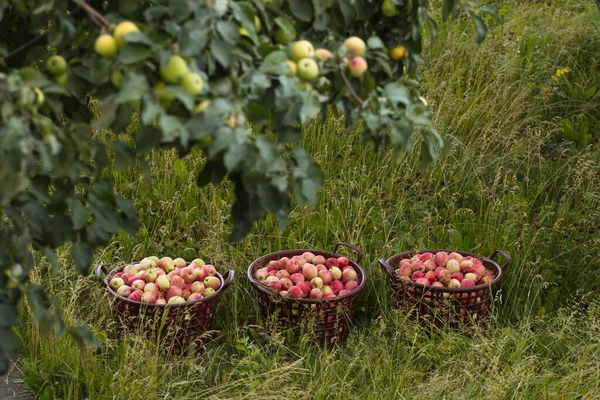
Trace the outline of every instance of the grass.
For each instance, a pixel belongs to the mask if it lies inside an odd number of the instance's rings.
[[[472,28],[467,22],[441,27],[439,41],[428,46],[427,62],[423,67],[423,90],[435,114],[435,124],[448,140],[449,152],[436,166],[422,170],[418,152],[399,154],[388,151],[377,153],[360,141],[358,132],[346,132],[342,120],[315,121],[305,126],[304,145],[326,173],[327,180],[315,209],[295,208],[282,235],[273,217],[266,218],[243,243],[229,244],[231,186],[198,188],[192,182],[203,161],[197,153],[180,160],[172,153],[157,152],[147,156],[151,180],[143,177],[141,166],[123,172],[111,171],[118,192],[136,201],[142,226],[135,238],[119,233],[95,258],[110,267],[151,254],[206,258],[220,268],[236,270],[237,279],[226,295],[215,323],[213,338],[202,355],[163,357],[158,346],[133,335],[119,339],[102,290],[92,277],[77,277],[66,250],[61,253],[62,270],[50,277],[42,259],[33,278],[61,300],[68,323],[90,326],[105,346],[80,352],[70,337],[43,338],[24,304],[22,320],[24,381],[42,398],[79,399],[182,399],[203,398],[234,399],[441,398],[596,398],[600,385],[600,304],[593,295],[598,288],[598,249],[600,245],[600,154],[594,140],[599,134],[600,108],[597,97],[584,95],[600,85],[599,14],[592,1],[562,0],[549,4],[512,0],[502,1],[503,25],[494,27],[481,47],[474,43]],[[320,350],[290,341],[261,322],[244,272],[251,261],[268,252],[290,248],[330,248],[337,240],[358,244],[365,252],[364,266],[369,278],[358,307],[356,325],[346,343]],[[432,335],[393,307],[386,281],[375,260],[407,249],[453,247],[489,255],[497,247],[514,256],[502,284],[499,307],[491,329],[470,339],[450,331]],[[570,71],[558,80],[551,79],[559,67]]]

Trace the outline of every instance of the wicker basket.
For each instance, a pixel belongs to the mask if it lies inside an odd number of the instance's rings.
[[[266,318],[275,318],[279,326],[286,328],[293,328],[298,333],[308,333],[313,341],[320,344],[325,343],[331,344],[347,337],[353,321],[354,311],[358,296],[365,286],[366,278],[365,270],[357,263],[362,259],[363,253],[358,247],[345,243],[337,243],[334,247],[332,252],[308,249],[304,250],[288,250],[275,252],[261,257],[256,260],[249,266],[247,275],[255,291],[255,297],[262,314]],[[356,261],[349,260],[351,266],[356,270],[359,281],[358,287],[349,293],[332,298],[324,299],[296,299],[285,297],[268,287],[259,283],[254,277],[254,272],[271,261],[286,257],[292,257],[308,251],[326,258],[342,256],[337,253],[339,246],[346,246],[356,252]]]
[[[385,261],[380,258],[379,263],[389,279],[397,306],[408,311],[421,322],[428,326],[448,326],[454,329],[467,331],[476,326],[481,326],[485,324],[494,300],[494,293],[502,279],[503,269],[511,263],[511,256],[506,252],[497,249],[488,258],[474,253],[455,251],[464,257],[469,256],[479,258],[487,269],[493,271],[495,278],[489,283],[466,288],[453,288],[426,286],[410,281],[406,281],[399,278],[395,271],[402,259],[408,259],[417,254],[428,252],[434,253],[442,251],[453,252],[453,250],[419,250],[417,251],[405,252],[397,254]],[[502,267],[492,259],[498,254],[502,254],[506,261]]]
[[[201,344],[207,331],[211,329],[214,313],[225,290],[233,281],[235,271],[228,271],[224,276],[218,273],[215,275],[221,280],[221,286],[214,294],[196,301],[179,304],[166,305],[158,304],[146,304],[130,300],[117,294],[109,285],[110,279],[117,273],[122,271],[127,265],[119,267],[108,272],[102,264],[95,268],[95,274],[98,280],[106,290],[116,317],[123,331],[132,331],[140,328],[147,337],[153,340],[162,340],[167,348],[181,347],[192,343]]]

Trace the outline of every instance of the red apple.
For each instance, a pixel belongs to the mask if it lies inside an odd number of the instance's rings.
[[[302,256],[308,263],[312,263],[315,256],[312,252],[304,252],[302,255]]]
[[[462,255],[456,252],[453,252],[448,255],[448,256],[449,259],[453,259],[459,262],[459,263],[463,261],[463,259],[464,259]]]
[[[321,298],[325,299],[337,297],[336,296],[335,294],[326,294],[328,295],[323,295],[323,297]]]
[[[268,281],[268,286],[274,290],[278,292],[282,289],[281,283],[279,279],[275,278],[275,280]]]
[[[205,289],[204,284],[198,281],[197,281],[193,283],[192,284],[190,288],[193,293],[203,294]]]
[[[132,289],[137,290],[143,290],[146,284],[143,280],[136,280],[132,283],[131,287]]]
[[[424,278],[425,276],[425,274],[424,273],[420,271],[415,271],[417,272],[413,272],[411,276],[411,279],[414,281],[418,279]]]
[[[171,286],[167,291],[165,297],[168,301],[171,297],[177,296],[181,296],[182,294],[182,289],[176,286]]]
[[[216,271],[217,272],[214,266],[209,264],[207,264],[202,267],[202,268],[207,276],[212,276],[216,275]]]
[[[344,285],[341,281],[337,280],[333,280],[330,286],[334,294],[337,294],[346,287]]]
[[[157,305],[166,305],[167,303],[165,299],[163,298],[158,298],[155,303]]]
[[[340,266],[337,258],[328,258],[325,263],[325,265],[328,269],[332,267],[338,267]]]
[[[300,273],[295,273],[290,276],[291,281],[295,284],[297,284],[300,282],[306,281],[305,280],[305,276]]]
[[[156,302],[157,298],[157,297],[154,293],[150,292],[144,292],[141,297],[141,301],[142,303],[153,304]]]
[[[344,290],[352,291],[358,287],[358,282],[354,281],[350,281],[346,283],[344,288],[346,289]]]
[[[131,293],[128,297],[128,299],[133,301],[140,302],[143,294],[144,292],[141,290],[136,290],[132,292]]]
[[[418,271],[425,272],[426,269],[424,263],[421,261],[416,261],[412,264],[412,268],[413,272],[414,272]]]
[[[306,282],[304,281],[297,284],[296,286],[301,288],[304,294],[304,296],[308,296],[309,293],[312,288],[311,287],[308,282]]]
[[[282,278],[280,279],[281,287],[283,290],[287,290],[293,286],[293,282],[288,278]]]
[[[266,280],[267,276],[268,276],[268,272],[266,268],[261,268],[256,271],[254,276],[256,277],[254,278],[260,281],[261,280]],[[202,280],[203,282],[203,279]]]
[[[171,282],[170,280],[171,286],[175,286],[181,288],[184,286],[185,282],[181,276],[176,275],[171,277]]]
[[[191,284],[196,279],[193,267],[188,266],[181,269],[180,276],[183,278],[184,282]]]
[[[313,265],[324,264],[325,264],[326,260],[322,255],[318,255],[313,258],[312,263]]]
[[[340,257],[336,260],[338,261],[338,266],[340,267],[344,267],[350,265],[349,259],[346,257]]]
[[[192,302],[200,300],[203,298],[202,294],[193,292],[194,293],[191,293],[187,299],[188,302]]]
[[[426,273],[424,277],[426,279],[431,283],[432,283],[437,280],[437,275],[434,271],[430,271]]]
[[[350,281],[354,281],[357,280],[357,275],[355,270],[353,269],[345,269],[342,274],[342,278],[341,280],[344,284]]]
[[[438,273],[438,279],[441,283],[445,285],[452,279],[450,271],[446,270],[448,269],[444,269]]]
[[[280,279],[284,278],[288,278],[290,277],[290,273],[286,270],[278,270],[275,276]]]
[[[423,262],[423,263],[426,272],[435,270],[436,266],[436,264],[434,260],[433,259],[429,259]]]
[[[423,262],[434,258],[434,255],[430,252],[425,252],[417,255],[419,260]]]
[[[468,279],[464,278],[461,283],[461,287],[473,287],[475,286],[475,282],[472,280]]]
[[[338,294],[338,296],[342,296],[351,292],[345,289],[343,290],[341,290]]]
[[[323,297],[323,294],[319,288],[313,288],[309,293],[309,298],[314,299],[319,299]]]
[[[437,252],[434,257],[435,263],[439,266],[445,266],[448,260],[448,253],[447,253],[443,251],[441,252]]]
[[[325,271],[321,271],[318,273],[318,277],[322,279],[323,285],[329,285],[333,280],[333,276],[331,272],[326,270]],[[337,270],[337,267],[333,267],[336,268]]]
[[[301,287],[297,286],[292,286],[288,291],[290,297],[295,298],[300,298],[304,297],[304,293]]]
[[[306,263],[302,268],[302,273],[307,280],[317,277],[318,272],[316,267],[312,264],[311,264]]]

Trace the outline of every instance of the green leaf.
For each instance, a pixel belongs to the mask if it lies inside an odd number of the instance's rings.
[[[290,69],[284,63],[288,58],[287,52],[281,51],[275,51],[268,54],[263,61],[259,69],[260,72],[267,74],[280,75],[284,75],[289,73]]]
[[[373,49],[381,49],[384,47],[384,43],[383,42],[380,38],[376,36],[373,36],[368,39],[367,44],[368,48]]]
[[[147,59],[152,53],[152,49],[144,44],[134,43],[129,43],[119,50],[118,61],[125,65],[138,63]]]
[[[79,242],[81,243],[74,243],[71,248],[71,253],[76,266],[79,273],[83,275],[87,274],[89,268],[93,261],[93,250],[91,246],[87,243]]]
[[[311,1],[303,0],[288,0],[289,6],[293,14],[300,20],[306,22],[310,22],[312,19],[314,13],[312,3]]]
[[[390,83],[385,86],[383,93],[384,96],[394,103],[400,102],[406,104],[411,104],[410,97],[410,93],[408,89],[403,85],[399,83]]]
[[[82,228],[86,225],[88,218],[86,207],[82,201],[74,197],[67,198],[67,201],[70,212],[70,216],[74,229],[78,230]]]
[[[487,34],[487,28],[483,20],[473,12],[470,12],[471,19],[473,20],[475,26],[476,34],[476,42],[479,44],[483,42],[484,41]]]
[[[136,220],[137,218],[137,212],[134,205],[133,204],[130,200],[123,197],[119,195],[118,194],[115,198],[116,204],[119,209],[126,215],[128,219],[132,220]]]
[[[139,130],[135,135],[136,151],[138,153],[144,153],[151,150],[159,144],[161,139],[161,133],[159,129],[154,126],[144,125]]]
[[[296,30],[294,24],[288,20],[281,17],[276,17],[275,22],[279,28],[281,28],[287,38],[292,38],[292,41],[297,36]]]
[[[180,52],[182,56],[189,57],[196,56],[204,50],[208,42],[210,25],[206,23],[201,19],[194,19],[187,22],[182,29],[179,35],[179,42]]]
[[[317,94],[313,91],[308,92],[302,92],[302,96],[303,100],[302,105],[300,112],[300,122],[304,123],[314,118],[320,109],[320,105],[319,100]]]
[[[213,56],[223,67],[228,68],[232,62],[231,53],[231,47],[223,39],[217,38],[211,41],[209,47],[210,47],[210,51]]]
[[[99,347],[103,344],[95,337],[90,329],[83,327],[79,327],[69,326],[65,329],[71,336],[79,347],[80,351],[84,350],[86,346]]]
[[[240,36],[239,32],[239,28],[237,24],[232,21],[219,21],[216,26],[217,30],[223,39],[229,43],[233,45],[237,44]]]
[[[59,264],[58,259],[56,255],[53,250],[47,247],[44,247],[43,251],[47,258],[50,262],[52,266],[52,274],[54,275],[57,273]]]

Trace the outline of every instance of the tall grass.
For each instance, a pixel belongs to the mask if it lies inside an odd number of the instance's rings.
[[[476,45],[468,22],[441,27],[440,40],[428,46],[428,60],[423,66],[423,90],[435,114],[435,123],[448,140],[449,152],[435,167],[422,170],[418,152],[398,155],[390,151],[375,153],[370,145],[362,144],[358,131],[345,131],[342,119],[317,120],[304,126],[304,145],[326,173],[327,181],[315,209],[295,208],[282,235],[271,217],[257,224],[253,233],[240,244],[227,243],[232,197],[230,184],[201,188],[194,186],[194,177],[204,161],[197,152],[181,160],[173,153],[157,152],[148,155],[149,170],[139,166],[123,172],[111,171],[118,192],[135,200],[142,224],[135,238],[119,233],[111,244],[97,254],[97,262],[112,266],[151,254],[206,258],[223,270],[235,269],[238,278],[223,300],[211,341],[203,354],[164,358],[159,346],[134,336],[119,339],[102,291],[91,277],[77,277],[66,250],[60,254],[62,267],[57,276],[50,276],[42,259],[34,278],[61,300],[68,323],[90,326],[106,346],[80,352],[70,338],[42,339],[26,304],[22,312],[25,382],[42,398],[189,399],[193,398],[304,399],[333,398],[596,398],[600,384],[600,304],[592,298],[598,279],[597,249],[600,245],[600,157],[597,146],[565,141],[563,120],[576,117],[593,127],[600,119],[597,96],[582,101],[576,90],[565,89],[551,79],[557,69],[569,67],[568,83],[585,91],[600,86],[600,55],[593,50],[599,40],[599,15],[592,1],[564,0],[547,4],[506,0],[502,2],[503,25],[494,27],[481,47]],[[252,260],[265,253],[288,248],[329,248],[337,241],[353,242],[364,249],[368,282],[357,311],[357,324],[347,342],[324,350],[289,341],[260,320],[244,271]],[[502,285],[500,308],[491,329],[470,339],[448,331],[434,336],[393,308],[386,281],[375,260],[405,250],[430,247],[470,250],[487,255],[498,247],[514,255]]]

